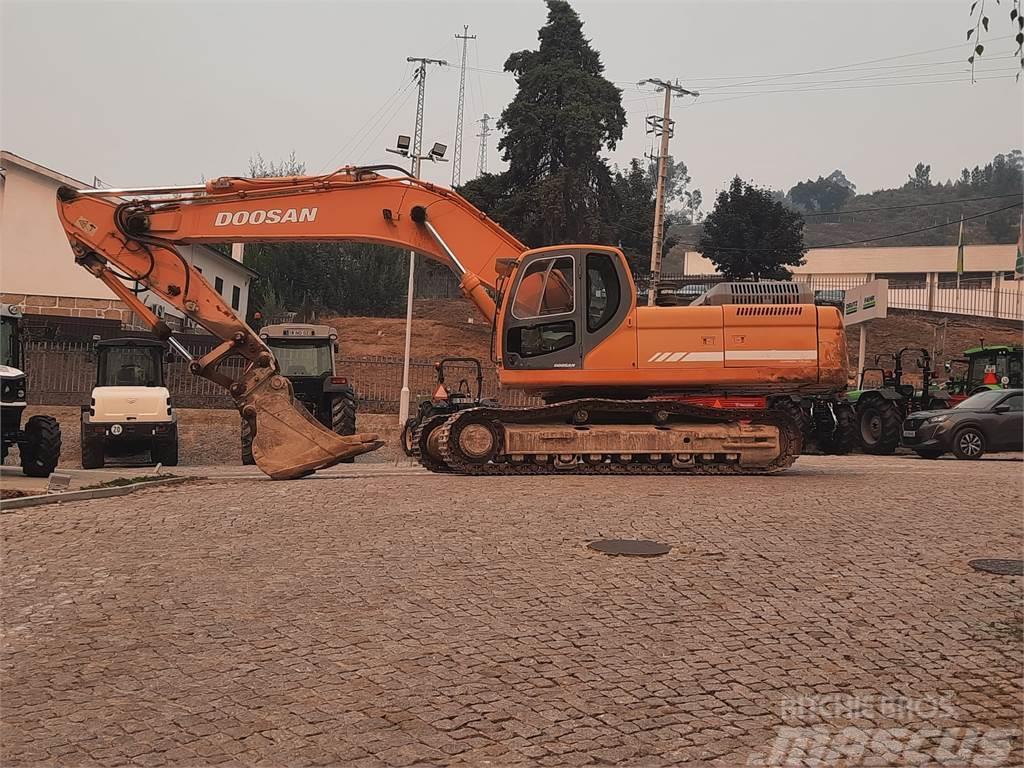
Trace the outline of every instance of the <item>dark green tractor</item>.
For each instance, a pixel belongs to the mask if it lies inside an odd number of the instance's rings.
[[[957,404],[972,395],[988,389],[1009,388],[1021,388],[1024,384],[1022,373],[1024,366],[1024,347],[1013,345],[985,345],[983,339],[981,346],[965,350],[963,359],[946,362],[946,371],[952,374],[954,364],[964,365],[963,372],[958,376],[950,376],[945,385],[945,389],[950,395],[950,403]]]
[[[295,399],[303,405],[313,418],[338,435],[356,434],[356,394],[349,378],[336,372],[335,355],[338,349],[337,331],[329,326],[293,323],[266,325],[260,331],[260,337],[270,348],[278,361],[281,372],[292,384]],[[248,465],[255,463],[252,451],[253,432],[249,420],[242,418],[241,428],[242,462]],[[342,463],[352,463],[354,459],[344,459]]]
[[[878,357],[874,368],[866,368],[861,372],[859,388],[847,393],[847,398],[855,407],[861,448],[865,453],[883,455],[894,453],[900,442],[903,421],[910,413],[922,410],[935,410],[949,407],[950,395],[935,384],[935,375],[932,369],[930,352],[925,349],[904,348],[892,356],[894,366],[891,370],[877,367]],[[903,382],[903,357],[911,351],[919,354],[915,365],[921,371],[922,385],[920,391],[912,384]],[[865,387],[866,373],[877,372],[881,375],[881,386]]]

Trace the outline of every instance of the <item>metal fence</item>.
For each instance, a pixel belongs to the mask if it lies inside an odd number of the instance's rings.
[[[31,340],[26,343],[26,372],[29,378],[29,403],[43,405],[87,405],[96,379],[96,366],[92,355],[93,343],[86,342]],[[361,409],[367,412],[397,412],[402,384],[402,358],[367,356],[363,357],[340,357],[337,361],[337,374],[347,376],[354,385]],[[189,408],[232,408],[232,400],[222,388],[205,379],[191,374],[183,360],[165,363],[166,382],[175,406]],[[436,371],[432,361],[414,360],[410,366],[410,392],[413,403],[422,398],[429,398],[436,388]],[[484,360],[483,394],[510,406],[541,402],[518,391],[504,390],[499,386],[494,365]],[[463,380],[475,392],[475,369],[466,365],[446,366],[446,386],[454,391]],[[219,367],[231,376],[239,375],[243,362],[240,358],[229,358]],[[203,354],[210,348],[206,345],[186,345],[192,355]]]

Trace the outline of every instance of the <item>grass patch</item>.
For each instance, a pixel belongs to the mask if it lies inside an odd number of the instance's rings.
[[[163,474],[159,475],[143,475],[131,477],[117,478],[92,485],[84,486],[78,490],[90,490],[117,487],[121,487],[138,483],[150,482],[160,480],[166,480],[181,477],[173,474]]]

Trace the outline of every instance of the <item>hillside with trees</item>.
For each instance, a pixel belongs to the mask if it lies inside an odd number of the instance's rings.
[[[1021,199],[1024,194],[1024,157],[1018,148],[1004,154],[999,154],[983,166],[964,168],[958,178],[942,181],[932,179],[930,164],[918,163],[907,173],[907,181],[899,187],[857,195],[855,185],[842,170],[796,183],[787,192],[775,191],[775,198],[804,216],[804,243],[810,248],[854,241],[851,246],[899,246],[956,245],[960,218],[964,217],[965,244],[1013,243],[1018,237]],[[675,226],[673,233],[677,241],[689,248],[700,240],[701,226]]]

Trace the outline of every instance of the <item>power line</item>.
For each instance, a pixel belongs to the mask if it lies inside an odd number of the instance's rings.
[[[970,216],[966,216],[959,220],[911,230],[856,240],[820,245],[807,245],[806,248],[815,250],[847,247],[901,237],[953,226],[958,226],[962,222],[982,218],[1019,207],[1024,203],[1018,202],[1010,205]],[[778,248],[747,248],[723,247],[716,250],[739,252],[779,252]],[[699,245],[687,242],[678,243],[696,249]]]
[[[929,72],[917,72],[898,74],[871,74],[857,77],[826,80],[816,80],[773,83],[770,87],[779,87],[798,86],[802,87],[843,83],[872,82],[884,80],[892,80],[933,77],[949,77],[957,74],[970,72],[969,68],[965,67],[961,69]],[[726,95],[738,93],[730,89],[741,86],[726,85],[724,86],[712,86],[703,90]],[[993,67],[978,71],[985,73],[1015,71],[1018,67],[1008,68],[999,68]]]
[[[352,150],[354,155],[357,148],[362,145],[362,150],[356,157],[357,162],[362,160],[362,159],[370,148],[375,146],[378,139],[383,132],[392,124],[394,120],[410,100],[413,93],[411,86],[414,80],[409,82],[403,98],[394,104],[392,109],[385,115],[382,115],[378,122],[377,130],[372,135],[368,133],[365,138],[365,143],[361,142]]]
[[[741,85],[753,84],[790,77],[801,77],[809,75],[848,69],[858,66],[892,61],[944,51],[964,48],[963,44],[957,44],[915,52],[855,62],[850,64],[834,66],[799,72],[756,77],[746,83],[737,84],[737,88]],[[1013,36],[1007,35],[992,40],[1006,39]]]
[[[697,107],[775,94],[796,93],[808,93],[832,91],[858,90],[876,88],[906,87],[924,85],[940,85],[960,83],[971,83],[972,79],[969,77],[944,80],[918,81],[899,83],[878,83],[862,85],[833,86],[821,88],[799,88],[776,90],[769,90],[741,95],[730,96],[723,98],[692,102],[682,107],[685,109],[691,109]],[[976,78],[977,81],[988,80],[1001,80],[1012,79],[1011,75],[991,75],[993,76]],[[640,110],[633,110],[626,114],[635,114]]]
[[[407,81],[408,65],[402,79],[406,83],[400,86],[389,96],[385,100],[378,109],[369,116],[364,123],[344,144],[339,147],[321,167],[321,172],[327,169],[344,150],[353,149],[361,143],[366,134],[373,126],[380,115],[385,112],[397,97],[412,85],[412,81]]]
[[[1021,192],[1008,194],[966,198],[944,201],[937,201],[902,205],[834,211],[835,212],[817,212],[801,213],[805,218],[823,216],[838,216],[850,214],[879,212],[886,211],[938,206],[951,205],[962,203],[1001,199],[1009,197],[1021,197]]]
[[[859,72],[858,68],[873,69],[909,68],[944,64],[953,62],[924,62],[913,64],[896,64],[879,67],[869,67],[865,66],[963,48],[963,44],[958,43],[952,45],[878,58],[798,72],[790,72],[767,75],[732,75],[700,76],[688,77],[688,80],[699,82],[710,80],[748,79],[748,82],[735,83],[729,87],[738,87],[787,78],[847,70]],[[513,73],[498,69],[481,67],[477,60],[477,67],[469,67],[472,71],[510,77],[514,77]],[[634,86],[639,78],[612,80],[613,84]],[[1006,35],[990,39],[990,43],[1000,40],[1009,39],[1014,35]],[[705,90],[711,90],[710,85]],[[955,63],[962,63],[959,59]]]

